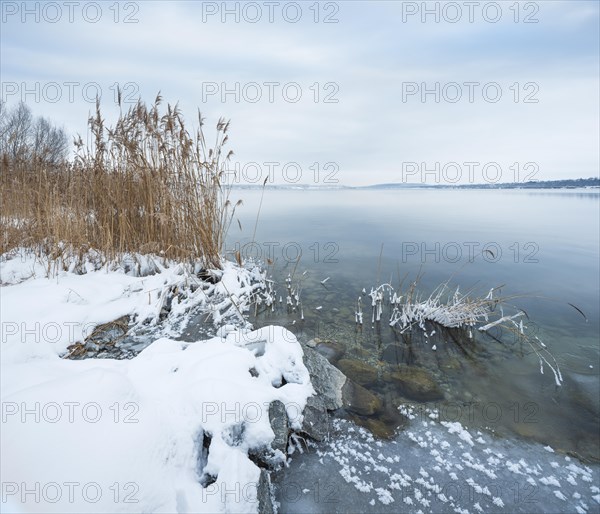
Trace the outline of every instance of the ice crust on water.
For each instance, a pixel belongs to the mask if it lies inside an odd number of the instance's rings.
[[[502,439],[453,423],[432,421],[425,409],[418,414],[405,406],[401,411],[411,419],[407,428],[388,441],[376,441],[368,431],[344,420],[334,420],[334,432],[329,442],[316,444],[313,450],[293,458],[291,464],[276,478],[277,496],[285,513],[402,512],[506,512],[596,512],[600,511],[599,466],[576,463],[568,456],[548,451],[548,447],[511,439]],[[317,483],[326,494],[289,495],[289,488],[297,482],[313,489]]]

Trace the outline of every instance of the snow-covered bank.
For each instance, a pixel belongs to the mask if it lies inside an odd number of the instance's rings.
[[[300,428],[302,411],[313,390],[300,346],[293,334],[280,327],[266,327],[256,331],[224,324],[215,338],[191,344],[162,337],[131,360],[89,359],[74,361],[61,358],[69,345],[84,338],[94,326],[130,314],[139,322],[156,323],[160,316],[165,288],[170,289],[191,278],[176,266],[142,278],[121,272],[91,271],[83,275],[64,273],[46,279],[33,260],[19,258],[1,262],[2,281],[15,283],[35,273],[21,283],[0,287],[2,327],[1,363],[2,407],[2,512],[257,512],[257,489],[262,473],[251,457],[265,451],[274,459],[283,459],[280,449],[270,449],[275,436],[269,417],[269,407],[278,400],[284,404],[291,428]],[[209,306],[218,320],[223,312],[242,311],[253,288],[251,273],[227,263],[217,284],[201,285],[171,308],[172,312],[208,301],[205,289],[212,287]]]
[[[20,252],[9,258],[2,256],[0,264],[0,278],[2,299],[2,342],[3,362],[12,361],[20,362],[29,358],[65,354],[70,343],[84,342],[98,324],[110,322],[124,316],[131,316],[130,333],[156,328],[155,333],[172,337],[177,336],[185,326],[190,310],[201,309],[217,328],[228,323],[240,328],[249,327],[242,314],[248,309],[253,295],[260,294],[264,278],[257,267],[241,268],[228,261],[223,261],[223,269],[210,272],[216,280],[203,280],[198,277],[197,271],[181,264],[162,265],[159,259],[137,255],[123,261],[118,265],[99,265],[91,259],[84,263],[78,273],[53,270],[48,274],[48,263],[42,263],[30,253]]]

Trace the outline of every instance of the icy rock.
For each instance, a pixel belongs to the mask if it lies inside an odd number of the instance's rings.
[[[323,399],[319,396],[312,396],[308,398],[306,406],[303,413],[304,417],[303,420],[302,429],[308,436],[317,441],[323,441],[331,431],[331,421],[327,412]]]
[[[250,449],[248,452],[248,456],[252,462],[262,470],[273,471],[279,469],[286,463],[286,455],[279,450],[274,449],[270,446],[262,446],[262,447]]]
[[[230,446],[235,447],[240,446],[244,441],[245,430],[246,428],[244,423],[237,423],[226,428],[222,433],[222,437],[225,442]]]
[[[276,511],[273,504],[272,486],[271,483],[270,475],[266,470],[261,470],[257,490],[257,497],[259,506],[258,511],[261,514],[274,514]]]
[[[341,408],[343,404],[342,399],[342,389],[347,379],[345,375],[335,367],[324,357],[314,350],[305,346],[304,349],[304,363],[309,373],[313,387],[316,393],[322,400],[327,410],[335,410]]]
[[[285,405],[280,400],[275,400],[269,404],[269,418],[270,424],[275,435],[275,437],[271,445],[274,450],[279,450],[285,454],[287,448],[287,444],[289,429],[289,423]]]

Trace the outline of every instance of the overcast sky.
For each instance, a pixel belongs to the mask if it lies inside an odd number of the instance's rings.
[[[387,182],[475,182],[588,177],[599,174],[599,2],[560,1],[516,2],[365,2],[147,2],[28,2],[2,1],[1,50],[2,99],[12,106],[23,98],[36,115],[48,116],[71,133],[85,133],[87,117],[97,90],[107,113],[115,114],[114,84],[122,86],[127,101],[140,98],[151,102],[159,90],[167,101],[178,102],[191,122],[200,108],[210,131],[220,115],[232,120],[230,146],[247,183],[273,169],[274,182],[365,184]]]

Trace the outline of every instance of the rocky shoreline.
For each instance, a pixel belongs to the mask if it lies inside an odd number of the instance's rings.
[[[261,470],[257,491],[260,513],[271,513],[276,511],[271,475],[283,466],[290,447],[302,440],[325,441],[332,432],[332,421],[334,417],[348,419],[369,430],[379,438],[392,438],[397,430],[407,419],[398,412],[397,405],[385,405],[381,398],[369,388],[382,379],[391,383],[403,397],[421,402],[443,398],[443,394],[428,371],[410,365],[396,371],[379,370],[366,362],[346,356],[346,349],[340,343],[328,340],[313,339],[305,343],[300,342],[303,350],[303,361],[309,373],[315,394],[309,397],[303,412],[303,422],[300,430],[294,430],[290,425],[285,405],[279,401],[271,402],[268,412],[270,425],[275,435],[270,447],[250,452],[249,457]],[[96,327],[85,341],[70,346],[64,358],[77,360],[91,358],[131,359],[139,352],[128,333],[128,316]]]
[[[331,343],[312,340],[307,343],[301,343],[304,354],[303,361],[309,373],[316,395],[309,397],[303,413],[303,423],[300,431],[295,432],[290,429],[285,409],[281,402],[273,402],[269,409],[269,418],[275,437],[271,446],[274,451],[278,449],[285,453],[288,445],[294,437],[308,438],[318,442],[326,440],[332,431],[333,416],[349,419],[366,428],[378,437],[389,438],[395,434],[395,428],[402,426],[408,420],[394,408],[395,412],[384,411],[383,401],[366,387],[377,380],[377,370],[364,362],[352,359],[336,359]],[[414,396],[420,400],[444,398],[434,380],[422,369],[407,367],[408,369],[390,373],[386,372],[385,379],[391,381],[408,397]],[[273,463],[266,459],[254,460],[261,468],[261,479],[258,490],[261,514],[275,512],[270,473],[280,469],[282,462]],[[332,364],[329,359],[336,361],[336,365]]]
[[[271,403],[268,410],[269,422],[275,436],[269,447],[249,452],[249,457],[261,470],[257,490],[260,513],[276,513],[275,492],[272,481],[272,474],[282,469],[289,454],[294,451],[294,447],[311,440],[319,443],[327,440],[333,431],[333,420],[337,418],[349,420],[366,429],[379,439],[391,439],[409,420],[397,409],[400,405],[413,402],[420,404],[441,401],[448,398],[431,371],[424,367],[399,363],[395,352],[399,349],[392,344],[384,349],[380,365],[370,363],[351,352],[338,341],[316,338],[305,342],[299,341],[303,351],[303,363],[308,371],[315,394],[309,397],[303,412],[303,421],[300,429],[291,427],[285,405],[277,400]],[[127,330],[128,318],[124,317],[109,323],[99,325],[85,341],[72,346],[64,357],[70,359],[103,358],[130,359],[138,353],[136,346]],[[386,385],[384,391],[380,387],[382,383]]]

